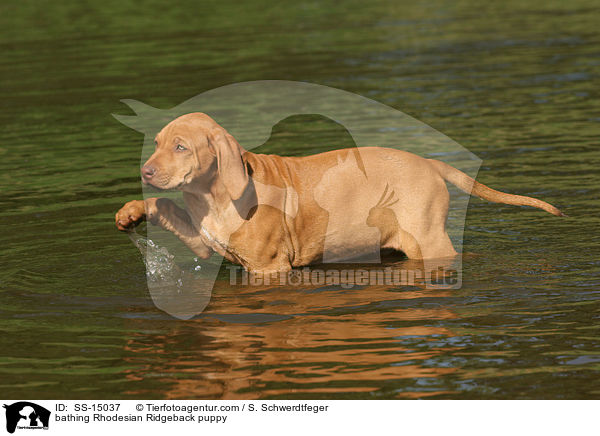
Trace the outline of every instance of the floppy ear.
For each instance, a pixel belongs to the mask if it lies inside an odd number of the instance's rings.
[[[231,197],[235,200],[239,199],[242,195],[248,184],[249,178],[246,166],[242,159],[242,155],[245,151],[239,144],[234,137],[221,128],[213,128],[208,136],[209,144],[217,158],[217,162],[219,175]]]

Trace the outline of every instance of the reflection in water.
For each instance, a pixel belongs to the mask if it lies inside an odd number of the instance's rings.
[[[128,362],[138,369],[126,373],[128,379],[137,380],[160,376],[166,387],[165,396],[169,398],[257,398],[306,396],[312,394],[346,394],[384,391],[391,380],[421,381],[421,394],[440,394],[440,389],[427,380],[456,372],[456,368],[426,364],[432,359],[458,347],[442,342],[455,335],[446,328],[436,326],[437,321],[457,318],[453,311],[436,304],[426,308],[410,308],[410,301],[425,299],[443,299],[450,296],[450,291],[419,289],[392,289],[382,286],[373,286],[347,290],[320,288],[306,289],[275,287],[232,288],[227,281],[216,283],[213,301],[202,316],[194,320],[179,324],[166,334],[139,333],[127,341]],[[131,395],[143,395],[144,391],[132,391]],[[410,391],[397,396],[413,396]]]

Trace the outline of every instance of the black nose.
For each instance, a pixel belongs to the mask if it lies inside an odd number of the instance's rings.
[[[152,178],[156,171],[154,167],[146,165],[147,166],[143,166],[141,171],[142,173],[143,178],[148,179]]]

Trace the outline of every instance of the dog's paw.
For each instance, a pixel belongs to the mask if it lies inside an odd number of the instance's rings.
[[[143,200],[134,200],[125,204],[115,215],[115,224],[118,229],[122,231],[126,231],[130,230],[135,226],[146,219],[146,208]]]

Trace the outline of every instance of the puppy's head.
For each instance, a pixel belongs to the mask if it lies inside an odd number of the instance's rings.
[[[163,128],[155,138],[156,150],[143,166],[141,171],[143,182],[160,189],[171,189],[184,190],[192,188],[208,188],[216,177],[220,178],[233,199],[238,199],[242,194],[248,183],[248,175],[245,163],[241,158],[244,151],[234,138],[211,118],[205,114],[199,113],[191,113],[177,118]]]

